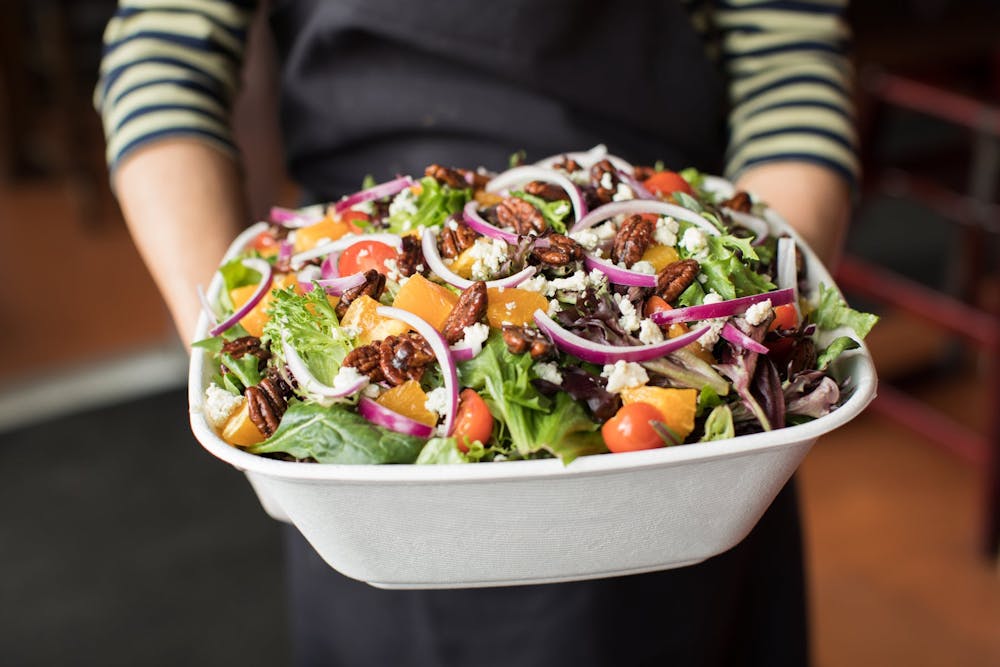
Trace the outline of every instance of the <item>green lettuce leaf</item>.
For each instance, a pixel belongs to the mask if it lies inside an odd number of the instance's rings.
[[[817,306],[810,316],[812,320],[820,329],[829,330],[835,329],[841,326],[847,326],[853,329],[862,340],[871,330],[880,318],[873,314],[860,312],[850,308],[835,288],[831,288],[821,283],[819,287],[819,298]]]
[[[283,330],[288,337],[289,342],[304,360],[309,369],[320,382],[331,385],[344,358],[353,348],[353,343],[341,327],[333,306],[326,297],[325,291],[319,287],[303,295],[296,294],[294,285],[281,290],[275,290],[268,310],[270,317],[264,328],[264,335],[272,341],[281,341]],[[272,346],[272,351],[281,361],[281,344]]]
[[[705,423],[705,432],[700,441],[704,442],[731,438],[735,437],[735,431],[732,413],[728,405],[722,404],[715,407],[709,415]]]
[[[775,288],[773,283],[752,269],[746,262],[753,262],[759,259],[749,240],[726,234],[715,236],[709,235],[706,239],[708,247],[707,256],[697,258],[701,266],[701,272],[708,278],[701,287],[714,291],[727,300],[739,297],[763,293]]]
[[[420,179],[421,191],[414,199],[415,213],[402,210],[394,212],[388,219],[388,232],[400,233],[421,227],[440,227],[449,216],[462,210],[464,206],[471,196],[471,189],[456,189],[441,184],[430,176]]]
[[[824,370],[842,353],[848,350],[857,349],[861,345],[854,339],[847,336],[841,336],[832,341],[830,345],[818,355],[816,366],[818,370]]]
[[[424,439],[406,435],[376,426],[357,413],[338,405],[326,408],[314,403],[305,403],[293,400],[282,418],[279,428],[270,438],[248,449],[252,454],[285,453],[299,459],[315,459],[318,463],[351,464],[414,463],[426,442]]]
[[[541,212],[549,227],[559,234],[566,234],[566,225],[564,220],[572,210],[572,204],[567,200],[558,200],[550,202],[538,197],[522,191],[514,191],[512,195],[528,202]]]

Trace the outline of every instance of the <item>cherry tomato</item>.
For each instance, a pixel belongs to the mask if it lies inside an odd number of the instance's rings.
[[[603,425],[601,430],[602,436],[609,450],[615,453],[657,448],[665,446],[664,441],[652,426],[651,421],[663,421],[664,417],[658,409],[649,403],[641,402],[636,402],[623,405],[616,414]]]
[[[262,254],[267,254],[270,252],[277,252],[279,247],[280,243],[268,229],[259,233],[251,242],[251,246]]]
[[[661,297],[657,296],[653,296],[648,298],[644,306],[643,311],[644,317],[648,318],[654,313],[672,310],[670,304]]]
[[[359,233],[363,230],[354,224],[354,221],[371,222],[371,216],[361,211],[357,211],[349,209],[339,215],[341,221],[349,223],[351,229],[351,233]]]
[[[778,306],[774,308],[774,319],[769,326],[769,331],[780,329],[795,329],[798,324],[798,317],[795,304],[789,303]]]
[[[689,183],[678,173],[670,171],[661,171],[655,173],[643,182],[644,187],[651,192],[658,195],[668,195],[677,191],[681,191],[693,196],[695,194]]]
[[[468,452],[468,443],[476,441],[487,443],[492,434],[494,419],[484,399],[474,390],[467,388],[460,393],[460,400],[452,434],[456,439],[457,445],[461,451]]]
[[[385,265],[386,260],[398,258],[398,253],[392,246],[376,241],[361,241],[350,246],[340,254],[338,262],[338,270],[341,276],[347,276],[373,269],[385,274],[388,270]]]

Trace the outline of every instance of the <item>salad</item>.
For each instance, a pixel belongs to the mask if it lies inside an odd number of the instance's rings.
[[[821,285],[817,294],[804,294],[805,269],[794,239],[773,231],[762,202],[696,170],[632,165],[599,146],[587,152],[557,155],[532,165],[516,164],[500,174],[431,164],[420,179],[405,175],[381,184],[365,183],[360,191],[331,204],[295,210],[276,208],[252,231],[252,241],[219,268],[222,287],[211,301],[201,293],[211,336],[194,344],[207,350],[217,370],[205,390],[204,413],[222,439],[253,454],[293,461],[324,463],[467,463],[558,457],[567,463],[579,456],[688,445],[785,427],[823,416],[841,404],[845,387],[827,372],[837,355],[856,347],[878,318],[849,308],[835,288]],[[824,334],[844,328],[853,329],[854,336]]]

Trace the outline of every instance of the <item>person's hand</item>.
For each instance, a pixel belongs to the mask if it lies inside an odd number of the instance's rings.
[[[245,223],[245,209],[237,165],[233,158],[203,142],[187,139],[170,139],[144,146],[125,158],[113,173],[113,184],[132,236],[167,304],[181,338],[187,347],[192,343],[200,306],[196,288],[200,284],[206,287],[230,243]]]
[[[836,265],[841,253],[850,210],[850,194],[847,182],[836,173],[822,166],[804,162],[776,162],[762,164],[745,171],[736,183],[738,188],[752,193],[764,201],[789,222],[817,254],[826,266],[831,269]]]

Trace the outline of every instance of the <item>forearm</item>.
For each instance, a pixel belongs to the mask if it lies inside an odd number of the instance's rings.
[[[737,187],[753,193],[766,202],[790,223],[829,268],[835,266],[841,253],[850,210],[850,193],[846,180],[835,172],[822,166],[804,162],[781,161],[759,164],[745,171],[737,181]]]
[[[113,179],[119,201],[131,234],[170,311],[182,340],[188,345],[193,342],[194,330],[200,307],[196,289],[199,284],[206,286],[230,242],[246,222],[244,198],[241,188],[238,166],[231,157],[201,142],[184,139],[174,139],[148,145],[130,154],[116,169]]]

